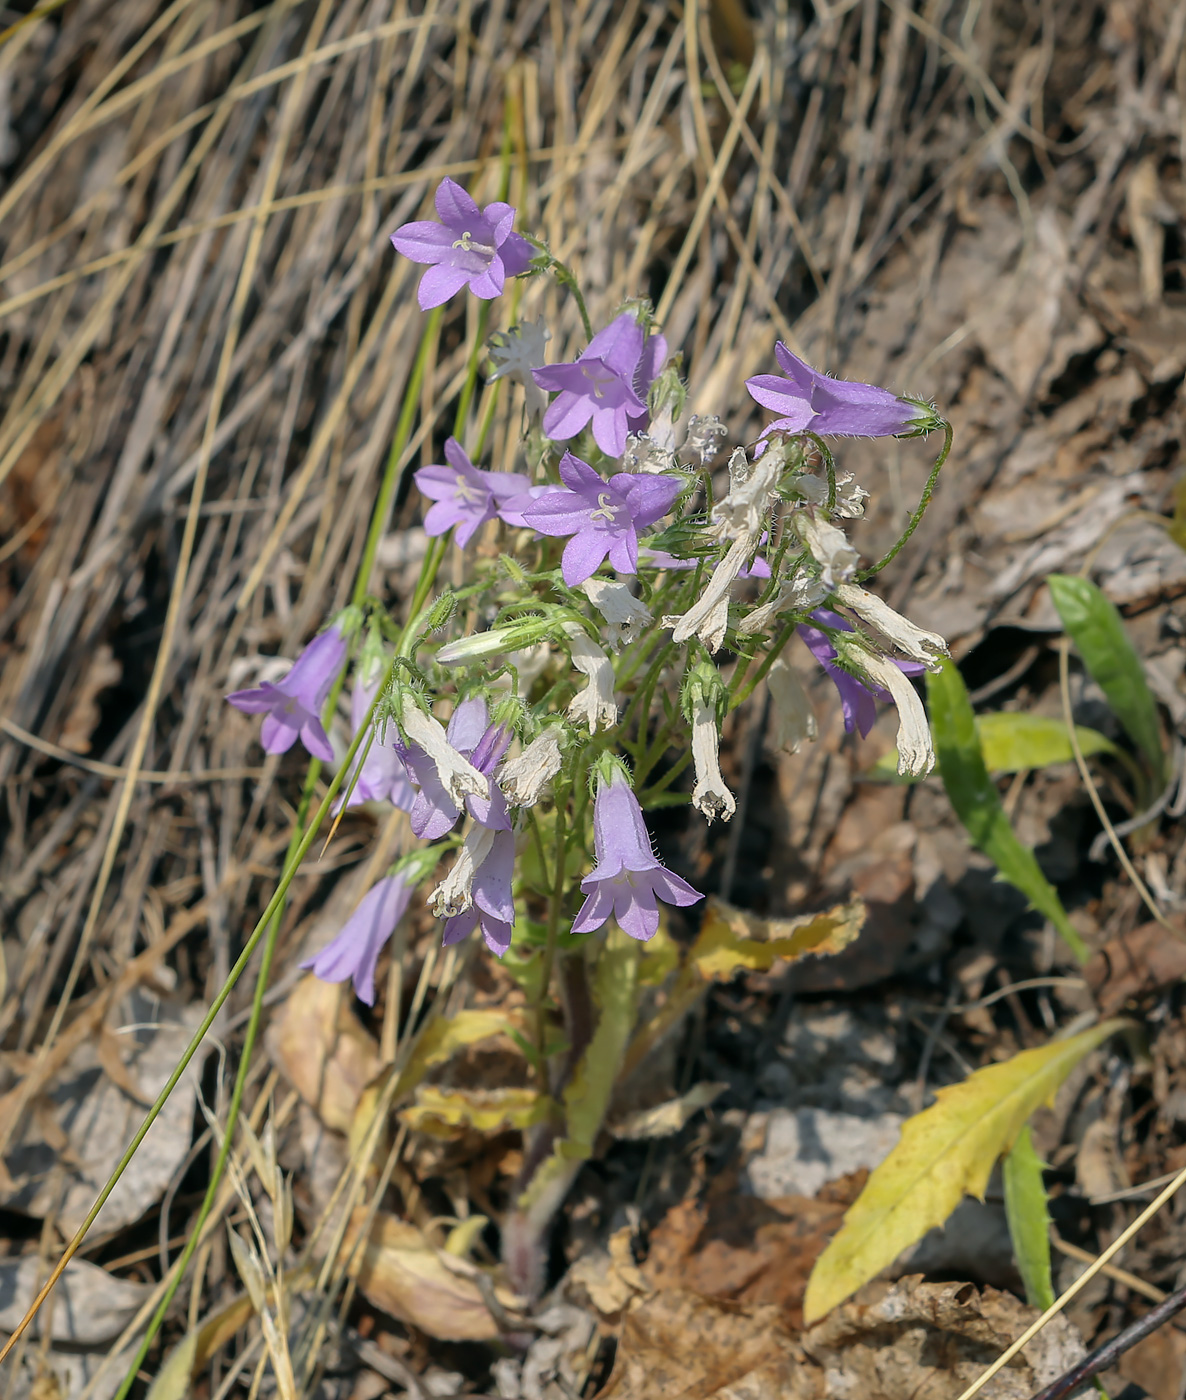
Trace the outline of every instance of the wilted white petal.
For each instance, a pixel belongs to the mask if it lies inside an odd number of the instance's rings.
[[[576,669],[589,678],[589,684],[570,701],[567,713],[574,722],[584,722],[593,734],[600,728],[610,728],[617,721],[617,707],[614,697],[614,674],[612,664],[604,650],[595,644],[578,624],[570,623],[565,628],[569,636],[572,661]]]
[[[692,749],[696,780],[692,796],[692,803],[710,823],[718,818],[729,819],[734,815],[736,807],[734,798],[724,781],[719,766],[719,734],[715,712],[710,706],[701,703],[696,706],[693,720]]]
[[[586,580],[581,587],[608,624],[611,635],[608,643],[613,649],[633,641],[640,631],[654,622],[653,616],[644,604],[632,594],[624,582],[593,577]]]
[[[949,655],[948,645],[941,635],[919,627],[890,607],[879,597],[854,584],[842,584],[835,591],[840,602],[876,629],[911,659],[923,663],[933,670],[939,670],[938,658]]]
[[[840,583],[848,581],[855,572],[859,563],[859,556],[842,531],[811,512],[799,512],[794,518],[797,529],[813,557],[821,566],[821,581],[829,592],[834,591]]]
[[[797,753],[803,742],[814,742],[819,734],[816,717],[797,673],[784,657],[779,656],[767,672],[766,683],[771,698],[772,744],[776,750]]]
[[[403,729],[409,740],[418,744],[428,755],[435,767],[441,782],[458,806],[462,805],[466,796],[472,795],[487,799],[489,795],[489,780],[448,743],[444,729],[437,720],[420,709],[411,695],[406,695],[404,701],[401,718]]]
[[[716,566],[700,599],[685,614],[663,617],[663,626],[673,627],[673,640],[680,645],[694,635],[698,636],[712,652],[718,650],[724,639],[728,615],[729,590],[748,557],[756,540],[743,536],[734,541],[724,559]]]
[[[453,866],[443,880],[429,893],[428,902],[434,915],[439,918],[453,917],[467,910],[472,905],[472,890],[475,873],[490,852],[496,833],[487,827],[475,824],[466,835]]]
[[[622,461],[623,469],[632,473],[657,474],[669,472],[675,465],[675,454],[654,437],[652,424],[652,433],[641,433],[628,435]]]
[[[867,654],[860,657],[860,664],[872,680],[889,691],[897,708],[899,723],[897,743],[898,753],[898,771],[900,775],[923,776],[933,769],[935,758],[931,733],[924,707],[913,685],[896,664],[887,657]]]
[[[774,620],[779,614],[790,611],[808,612],[824,601],[829,592],[818,577],[803,574],[795,576],[781,585],[779,591],[766,603],[754,609],[739,624],[738,631],[745,635],[752,635],[769,629]]]
[[[696,455],[702,465],[717,454],[727,434],[726,428],[716,415],[701,415],[693,414],[688,422],[685,444],[686,450]]]
[[[545,788],[562,767],[561,730],[559,724],[550,724],[515,758],[504,764],[499,774],[499,785],[509,805],[528,807],[535,805]]]
[[[765,527],[766,516],[785,463],[785,451],[772,443],[755,462],[750,460],[744,448],[737,448],[731,456],[729,465],[730,491],[713,509],[713,531],[720,540],[746,538],[753,546]]]

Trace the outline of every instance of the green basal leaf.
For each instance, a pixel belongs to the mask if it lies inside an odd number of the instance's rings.
[[[1012,1148],[1003,1159],[1003,1178],[1007,1220],[1015,1255],[1029,1304],[1044,1311],[1053,1304],[1055,1297],[1052,1277],[1049,1234],[1050,1220],[1047,1208],[1047,1195],[1042,1174],[1044,1166],[1033,1145],[1031,1132],[1028,1123],[1020,1132]]]
[[[985,763],[968,694],[959,670],[950,660],[944,660],[939,671],[927,675],[930,718],[940,773],[951,803],[974,844],[993,860],[1000,876],[1020,891],[1038,911],[1052,922],[1079,961],[1085,964],[1091,954],[1070,922],[1057,893],[1041,871],[1032,851],[1023,846],[1015,835]]]
[[[1098,587],[1083,577],[1053,574],[1047,580],[1052,599],[1067,632],[1075,644],[1090,675],[1102,689],[1114,713],[1151,768],[1159,783],[1165,779],[1165,763],[1156,703],[1145,677],[1143,666],[1127,634],[1118,610]]]

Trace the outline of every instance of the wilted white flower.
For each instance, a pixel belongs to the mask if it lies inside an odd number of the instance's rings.
[[[734,541],[725,557],[712,573],[704,593],[688,612],[682,615],[664,616],[662,625],[673,627],[673,640],[680,645],[696,634],[710,651],[715,652],[723,643],[728,619],[729,589],[751,553],[756,541],[746,534]]]
[[[689,418],[685,443],[686,449],[697,456],[702,466],[708,461],[717,455],[727,434],[726,428],[716,415],[694,415]]]
[[[499,784],[507,803],[514,806],[529,807],[535,805],[548,784],[562,767],[561,728],[559,724],[549,724],[541,732],[517,757],[505,763],[499,774]]]
[[[898,755],[898,771],[900,775],[923,776],[932,770],[935,760],[932,737],[924,707],[912,684],[891,658],[862,652],[858,662],[870,678],[890,693],[897,709],[899,724],[897,741]]]
[[[631,593],[627,585],[619,581],[590,577],[580,586],[605,620],[610,630],[609,646],[614,650],[633,641],[641,630],[653,623],[653,616],[644,604]]]
[[[670,471],[675,465],[675,452],[663,446],[653,431],[656,425],[652,424],[652,433],[628,434],[622,461],[624,471],[636,473],[662,474]]]
[[[726,496],[713,508],[714,533],[721,539],[752,537],[754,544],[765,527],[765,520],[785,462],[785,449],[779,444],[771,443],[756,461],[751,462],[744,448],[736,448],[729,461],[730,488]]]
[[[752,610],[738,625],[738,631],[745,635],[753,635],[769,629],[776,616],[786,611],[808,612],[824,601],[829,592],[818,577],[806,574],[798,574],[780,584],[779,591],[764,604]]]
[[[772,738],[773,748],[794,754],[798,752],[803,742],[814,742],[818,734],[818,725],[809,700],[797,673],[784,657],[780,656],[775,661],[767,674],[766,681],[771,700]]]
[[[453,866],[445,877],[430,893],[428,901],[434,915],[439,918],[450,918],[469,910],[473,899],[473,883],[476,872],[490,852],[497,832],[480,824],[474,824],[466,835]]]
[[[837,478],[837,491],[833,514],[842,518],[858,518],[864,514],[864,502],[869,493],[853,482],[853,473],[847,472]],[[803,500],[816,507],[826,507],[828,494],[827,480],[806,471],[794,479],[794,490]]]
[[[840,583],[849,581],[859,565],[859,555],[842,531],[810,511],[798,512],[793,518],[797,529],[812,555],[821,566],[820,578],[827,592],[833,592]]]
[[[489,780],[448,743],[444,729],[437,720],[420,709],[411,695],[405,695],[401,715],[402,727],[408,739],[416,743],[426,752],[436,768],[439,779],[457,806],[461,807],[466,796],[473,795],[484,799],[489,797]]]
[[[617,721],[617,707],[614,697],[614,674],[612,665],[606,653],[592,641],[577,623],[569,623],[565,629],[571,640],[570,646],[572,661],[576,669],[589,678],[589,683],[569,704],[567,713],[573,721],[586,723],[591,734],[599,729],[611,727]]]
[[[949,655],[948,645],[941,635],[919,627],[890,607],[879,597],[854,584],[842,584],[835,590],[838,601],[875,628],[911,659],[922,663],[932,670],[939,670],[938,658]]]
[[[736,808],[734,797],[725,783],[719,768],[719,731],[714,707],[701,701],[696,705],[693,717],[692,749],[696,778],[692,796],[692,803],[710,823],[718,818],[729,819],[734,815]]]
[[[523,385],[526,395],[526,406],[529,417],[542,412],[547,403],[547,397],[535,382],[531,370],[544,367],[546,360],[546,345],[551,336],[542,317],[536,322],[523,322],[507,331],[490,336],[489,354],[496,367],[489,377],[490,383],[501,377],[508,377]]]

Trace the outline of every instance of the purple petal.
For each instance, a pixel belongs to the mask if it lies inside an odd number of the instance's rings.
[[[581,356],[581,360],[600,358],[614,371],[628,381],[632,380],[643,352],[644,334],[642,327],[630,312],[617,316],[606,328],[596,334]]]
[[[634,475],[627,473],[620,473],[611,478],[611,484],[621,490],[625,496],[636,526],[646,527],[660,519],[668,513],[684,485],[680,478],[669,474],[646,475]]]
[[[270,754],[281,754],[287,752],[297,740],[300,726],[293,723],[291,717],[268,713],[261,726],[260,742],[265,751]]]
[[[263,713],[272,709],[276,702],[277,691],[271,685],[256,688],[240,690],[224,696],[227,702],[244,713]]]
[[[421,279],[418,290],[418,300],[421,310],[429,310],[441,305],[467,285],[473,275],[471,271],[460,267],[441,264],[429,268]]]
[[[458,472],[454,467],[442,465],[430,465],[419,469],[413,474],[418,490],[429,499],[437,501],[450,500],[456,492],[458,484]]]
[[[546,535],[559,536],[574,534],[587,524],[592,507],[583,496],[571,491],[557,489],[540,499],[532,501],[522,512],[522,517],[526,525]]]
[[[415,262],[434,264],[448,258],[455,236],[440,224],[432,221],[414,221],[403,225],[391,235],[391,242],[398,252]]]
[[[454,501],[451,499],[435,503],[425,514],[424,525],[426,533],[430,536],[442,535],[465,518],[461,510]],[[464,540],[458,542],[464,545]]]
[[[611,542],[608,532],[595,530],[581,530],[570,539],[563,552],[562,559],[562,575],[568,588],[575,587],[593,574],[601,564],[610,548]]]
[[[486,732],[488,725],[488,714],[486,701],[479,696],[461,701],[454,710],[446,728],[446,737],[451,746],[460,753],[468,757],[474,752]]]
[[[475,873],[473,885],[473,901],[480,910],[491,917],[505,923],[514,923],[514,907],[511,889],[514,865],[514,833],[508,829],[497,832],[488,855]]]
[[[639,396],[645,400],[648,390],[665,363],[668,353],[668,343],[662,334],[656,333],[647,337],[634,378],[634,387]]]
[[[773,375],[759,375],[746,380],[746,386],[752,398],[762,406],[783,416],[780,421],[787,425],[787,431],[801,431],[810,424],[815,415],[809,401],[793,392],[794,387],[789,381]]]
[[[619,887],[614,906],[614,915],[620,927],[631,937],[639,941],[648,941],[657,932],[659,921],[658,905],[653,890],[627,885]]]
[[[507,276],[518,276],[528,271],[531,260],[535,255],[535,250],[529,242],[517,233],[512,232],[498,245],[499,253]]]
[[[614,903],[612,890],[608,884],[598,883],[592,888],[572,924],[572,932],[578,934],[591,932],[602,926],[611,915]]]
[[[637,572],[638,559],[637,534],[632,527],[621,531],[612,538],[608,552],[610,563],[619,574],[633,574]]]
[[[592,415],[592,430],[595,441],[600,449],[608,456],[616,458],[621,456],[624,451],[628,431],[627,412],[624,406],[594,408]]]
[[[474,232],[474,225],[481,220],[481,214],[474,200],[464,189],[450,178],[445,176],[436,192],[434,201],[437,212],[443,223],[455,232],[454,237],[467,230]]]
[[[594,412],[593,400],[565,389],[548,407],[543,417],[543,428],[545,435],[554,441],[565,441],[574,437],[584,429]],[[539,371],[534,372],[538,384]]]
[[[356,995],[369,1006],[374,1004],[374,976],[379,954],[406,912],[412,891],[400,875],[384,877],[368,891],[335,939],[317,954],[301,963],[301,967],[310,970],[323,981],[340,982],[353,977]]]
[[[307,752],[312,756],[331,763],[334,758],[334,751],[322,724],[318,718],[310,716],[300,728],[300,738]]]
[[[664,868],[660,868],[651,873],[652,886],[659,899],[671,906],[686,907],[701,900],[705,897],[681,878]]]
[[[470,281],[470,292],[480,299],[491,300],[502,294],[505,284],[505,274],[501,259],[495,255],[485,271]]]

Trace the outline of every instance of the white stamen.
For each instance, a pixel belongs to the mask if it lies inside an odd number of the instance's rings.
[[[595,520],[602,519],[609,523],[613,522],[616,517],[618,507],[613,504],[611,496],[607,493],[598,493],[598,507],[591,512],[590,519]]]
[[[420,709],[411,695],[406,695],[401,713],[402,727],[408,739],[420,745],[432,760],[442,784],[459,807],[470,794],[486,799],[489,795],[489,780],[448,743],[444,729],[437,720]]]
[[[693,788],[692,802],[709,823],[719,818],[730,819],[735,813],[736,803],[722,776],[719,766],[719,733],[714,709],[700,702],[696,707],[693,721],[692,750],[697,782]]]
[[[939,670],[938,658],[949,655],[948,645],[941,635],[919,627],[890,607],[882,599],[854,584],[842,584],[836,590],[836,595],[841,604],[848,608],[876,629],[911,659],[922,663],[932,670]]]

